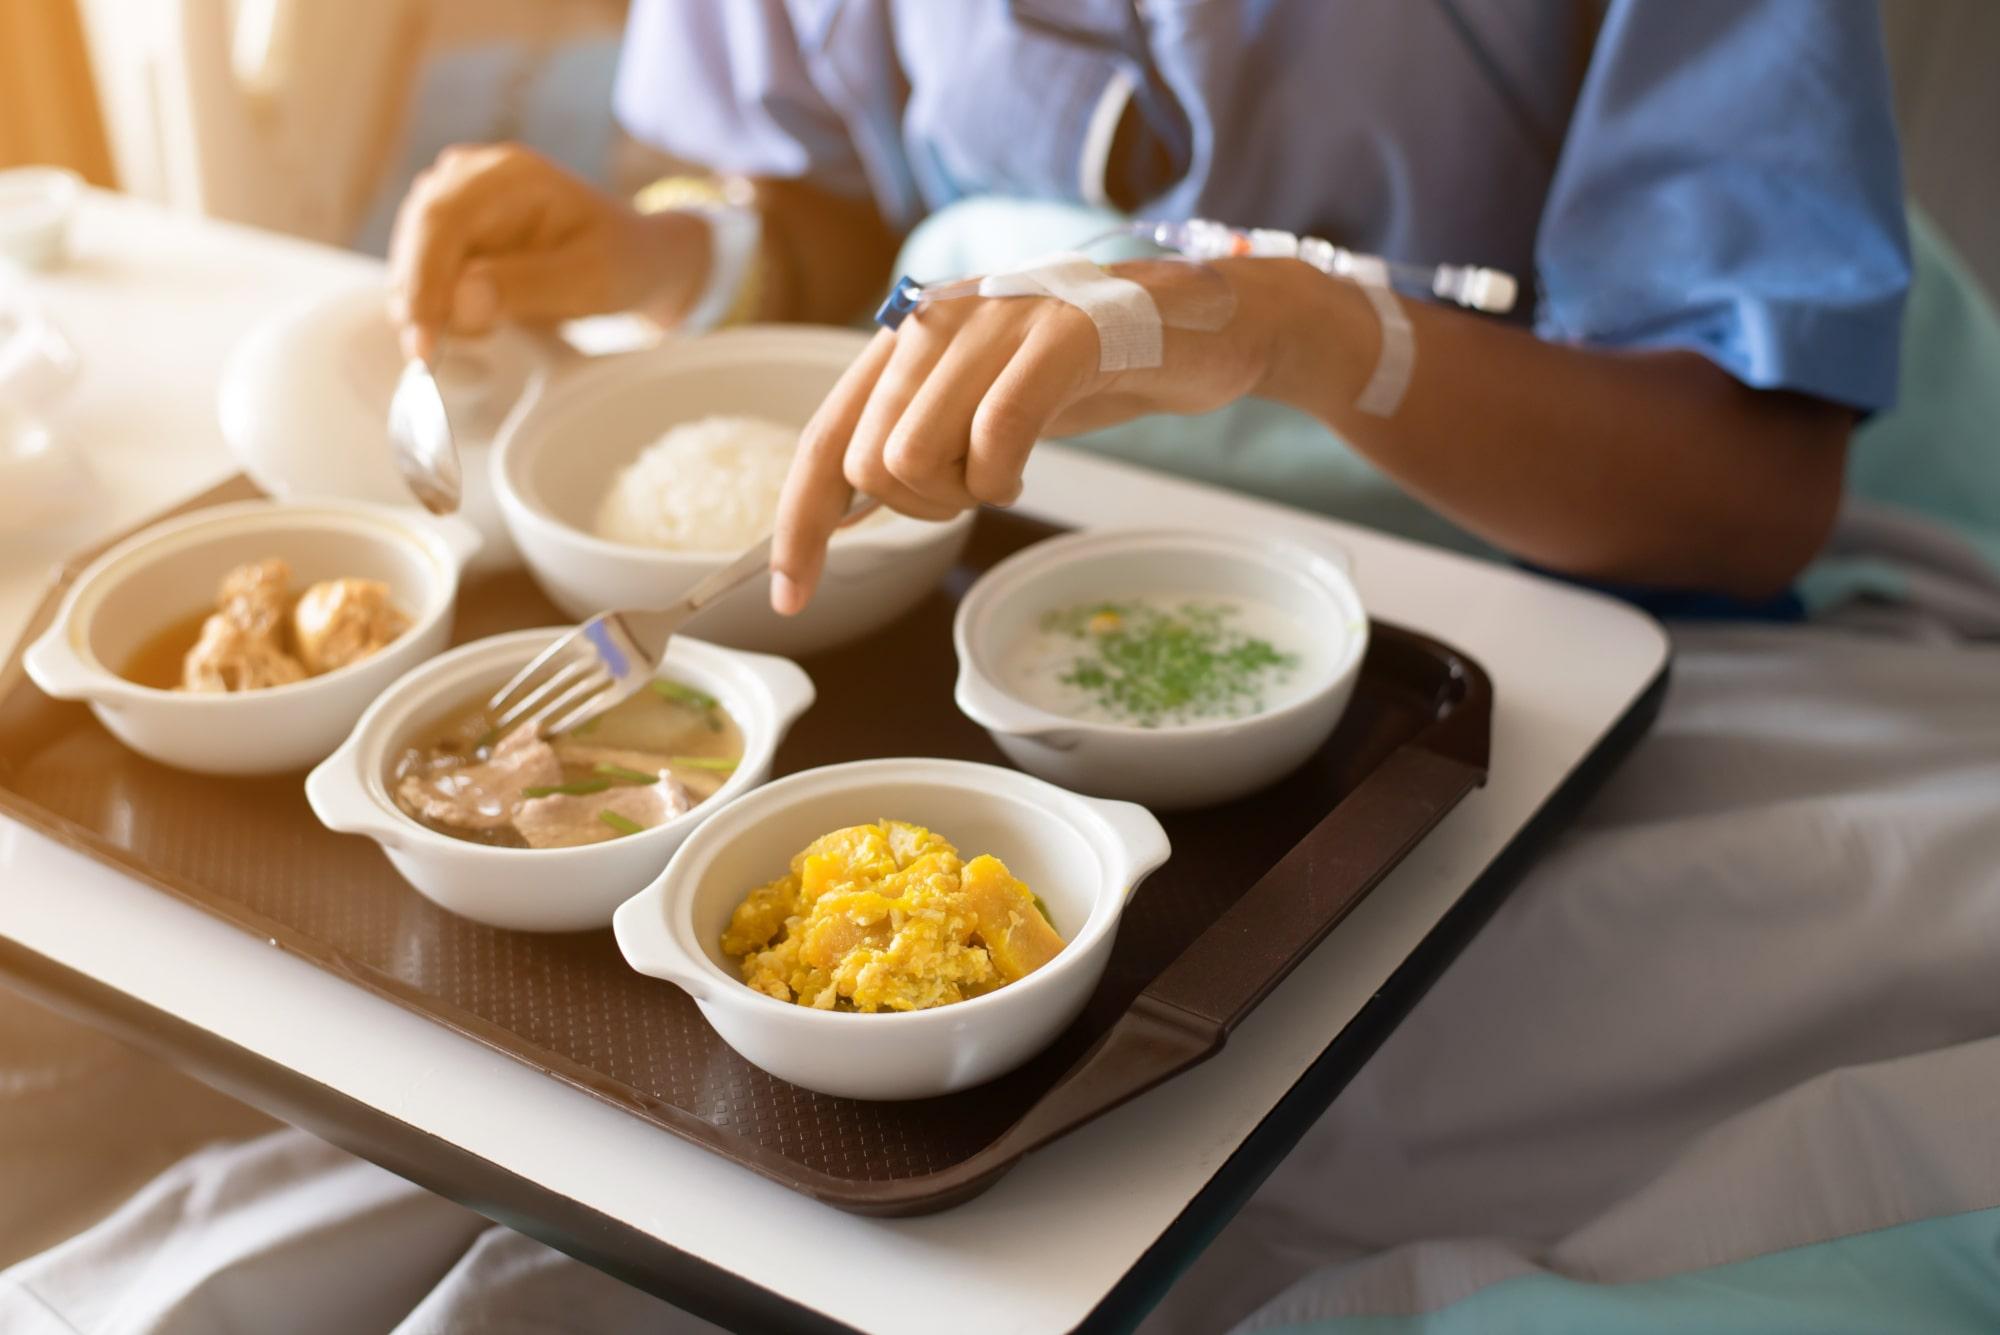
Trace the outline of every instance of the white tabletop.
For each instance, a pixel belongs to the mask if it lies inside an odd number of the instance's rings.
[[[1361,594],[1373,613],[1453,643],[1484,663],[1496,686],[1490,784],[1464,801],[1242,1026],[1216,1058],[1030,1157],[983,1196],[938,1216],[867,1220],[819,1205],[410,1013],[3,818],[0,825],[0,937],[345,1095],[825,1317],[869,1331],[932,1331],[944,1309],[963,1332],[1066,1330],[1088,1315],[1663,668],[1668,644],[1655,623],[1615,602],[1487,564],[1046,445],[1036,453],[1021,508],[1073,525],[1135,524],[1335,531],[1353,554]],[[231,343],[277,304],[368,279],[373,261],[260,233],[168,215],[141,204],[95,194],[79,219],[76,263],[37,282],[37,291],[81,351],[85,372],[58,425],[85,448],[106,492],[91,520],[58,535],[0,536],[0,641],[12,636],[37,600],[49,568],[71,552],[231,473],[215,421],[216,377]],[[882,1276],[893,1274],[899,1299],[882,1301]]]

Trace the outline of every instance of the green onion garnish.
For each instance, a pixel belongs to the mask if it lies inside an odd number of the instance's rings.
[[[490,728],[475,741],[473,748],[475,752],[488,749],[497,743],[501,735],[498,728]]]
[[[649,683],[650,689],[665,699],[704,711],[716,709],[718,702],[714,698],[694,688],[670,680],[656,679]]]
[[[536,798],[554,795],[586,795],[604,791],[612,786],[611,780],[604,778],[588,778],[556,785],[524,787],[521,791],[524,797]]]
[[[733,771],[740,763],[736,760],[723,757],[673,756],[668,759],[669,765],[695,769],[724,772]]]
[[[605,761],[594,766],[594,773],[623,782],[634,784],[655,784],[659,776]]]
[[[601,821],[622,835],[630,835],[643,832],[645,827],[610,809],[599,810],[598,816]]]
[[[1057,680],[1078,690],[1114,718],[1148,728],[1212,718],[1239,718],[1261,710],[1264,690],[1298,665],[1298,656],[1277,650],[1269,641],[1244,634],[1229,623],[1239,610],[1230,603],[1186,603],[1170,610],[1145,603],[1086,603],[1044,615],[1040,629],[1075,641],[1079,653]]]

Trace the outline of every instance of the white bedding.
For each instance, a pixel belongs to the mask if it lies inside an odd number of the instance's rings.
[[[1852,1234],[2000,1206],[2000,962],[2000,646],[1906,642],[1825,628],[1681,628],[1673,685],[1653,733],[1146,1324],[1148,1332],[1211,1332],[1252,1315],[1255,1327],[1342,1314],[1437,1312],[1530,1278],[1633,1284]],[[328,1284],[303,1331],[484,1329],[496,1312],[564,1319],[563,1329],[704,1329],[660,1304],[292,1131],[188,1160],[104,1222],[0,1275],[0,1329],[207,1331],[221,1301],[240,1319],[316,1274],[363,1264],[384,1278],[365,1295]],[[87,1139],[48,1145],[44,1166],[88,1183],[96,1161]],[[19,1097],[0,1103],[0,1145],[20,1146]]]
[[[1671,689],[1657,727],[1147,1324],[1148,1332],[1216,1331],[1302,1281],[1252,1325],[1344,1313],[1432,1311],[1505,1278],[1536,1270],[1614,1284],[1654,1278],[2000,1202],[2000,879],[2000,645],[1911,644],[1820,628],[1681,628]],[[2000,1330],[2000,1267],[1993,1268],[1991,1316]],[[1776,1315],[1768,1328],[1810,1328]]]

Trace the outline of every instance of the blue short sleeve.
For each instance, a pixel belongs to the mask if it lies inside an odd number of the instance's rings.
[[[1876,7],[1861,0],[1615,0],[1608,11],[1576,108],[1537,236],[1538,330],[1546,338],[1622,348],[1696,349],[1751,387],[1791,389],[1867,411],[1887,408],[1895,401],[1901,309],[1911,275],[1899,161]]]
[[[838,194],[868,195],[870,183],[842,116],[816,86],[785,4],[775,0],[633,0],[613,94],[614,112],[629,133],[660,150],[719,172],[807,179]]]

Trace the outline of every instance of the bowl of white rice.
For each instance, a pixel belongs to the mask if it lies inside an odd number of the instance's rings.
[[[820,327],[754,326],[664,344],[653,350],[599,360],[566,372],[507,424],[493,458],[493,480],[503,519],[537,583],[565,613],[580,620],[608,609],[663,607],[771,530],[783,482],[801,431],[825,395],[869,340],[866,333]],[[806,611],[787,619],[769,610],[768,580],[758,579],[706,609],[690,623],[690,634],[735,647],[795,657],[865,637],[920,602],[952,567],[969,534],[970,512],[939,524],[884,513],[835,535],[821,587]]]

